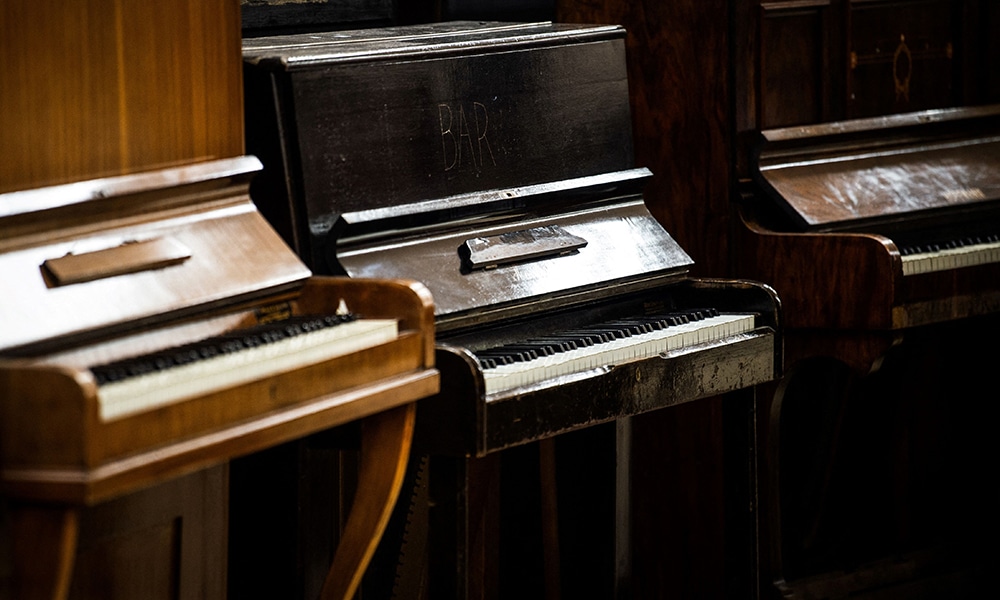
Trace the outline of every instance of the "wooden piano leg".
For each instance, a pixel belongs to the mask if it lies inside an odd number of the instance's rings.
[[[551,438],[539,440],[540,485],[542,524],[542,533],[545,593],[543,597],[549,600],[561,598],[559,545],[558,530],[558,499],[556,481],[556,463],[555,440]]]
[[[358,476],[358,487],[349,516],[321,593],[322,600],[349,600],[354,594],[382,536],[401,488],[410,451],[415,420],[415,402],[368,417],[362,422],[361,461]]]
[[[69,594],[79,530],[79,509],[72,507],[46,507],[22,505],[10,506],[10,530],[13,553],[13,597],[18,599],[65,600]]]

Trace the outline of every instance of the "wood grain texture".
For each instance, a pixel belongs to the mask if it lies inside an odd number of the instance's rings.
[[[333,313],[341,299],[373,318],[394,316],[402,318],[400,337],[383,344],[260,380],[113,421],[102,421],[97,414],[96,387],[84,367],[31,365],[31,361],[6,361],[0,369],[0,412],[3,416],[4,490],[13,496],[86,503],[99,501],[160,481],[398,406],[435,393],[439,387],[432,354],[433,309],[427,289],[413,282],[373,282],[373,291],[365,291],[365,281],[340,278],[315,279],[298,297],[296,311]]]
[[[243,144],[239,0],[172,0],[168,2],[144,2],[136,0],[85,0],[70,3],[53,0],[9,0],[0,5],[0,129],[0,191],[10,191],[242,154]]]
[[[74,562],[74,558],[79,530],[79,510],[72,508],[13,504],[9,507],[7,517],[11,523],[9,535],[14,559],[11,597],[29,600],[35,599],[62,600],[68,597]]]
[[[651,213],[694,260],[691,275],[718,277],[730,276],[733,131],[730,17],[744,6],[727,0],[638,0],[556,0],[557,21],[621,24],[626,30],[626,48],[636,165],[649,168],[654,174],[643,195]],[[632,506],[634,522],[643,524],[634,530],[631,596],[721,598],[746,596],[727,595],[727,582],[738,587],[744,579],[727,569],[724,547],[737,544],[731,522],[727,522],[723,474],[726,462],[722,399],[712,398],[642,415],[633,420]]]
[[[725,0],[692,0],[623,2],[619,0],[590,0],[583,2],[557,1],[557,21],[620,24],[626,28],[626,52],[636,160],[636,165],[651,169],[654,177],[643,193],[650,210],[695,261],[692,275],[724,276],[728,274],[731,175],[730,168],[733,139],[730,102],[730,41],[727,24],[732,3]]]
[[[320,596],[322,600],[351,600],[384,532],[401,489],[414,431],[416,404],[411,403],[368,417],[362,422],[361,465],[358,477],[359,485],[347,522]]]
[[[755,221],[751,214],[741,213],[745,230],[738,233],[741,251],[739,257],[741,271],[746,277],[769,282],[781,298],[785,325],[789,328],[831,327],[845,329],[887,329],[892,327],[891,308],[899,302],[897,286],[902,277],[902,262],[898,251],[889,239],[880,235],[849,233],[784,233],[768,230]]]

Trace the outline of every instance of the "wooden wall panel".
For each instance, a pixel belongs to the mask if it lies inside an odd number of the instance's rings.
[[[828,118],[833,93],[835,89],[831,75],[841,65],[831,65],[830,34],[833,23],[831,4],[828,0],[801,2],[773,2],[761,3],[760,36],[761,51],[760,66],[761,80],[760,119],[761,128],[781,127],[799,124],[819,122]]]
[[[855,0],[850,4],[849,35],[848,118],[856,118],[955,106],[963,104],[959,64],[963,37],[961,3],[950,0],[925,0],[895,1]]]
[[[176,0],[152,2],[141,0],[4,0],[0,5],[0,150],[0,192],[145,170],[168,165],[240,155],[243,151],[239,0]]]
[[[619,0],[559,0],[556,13],[558,21],[621,24],[627,29],[626,45],[636,161],[636,165],[650,168],[654,177],[643,193],[652,213],[695,261],[693,275],[725,276],[728,262],[730,171],[732,145],[730,57],[728,22],[729,0],[647,0],[627,2]]]

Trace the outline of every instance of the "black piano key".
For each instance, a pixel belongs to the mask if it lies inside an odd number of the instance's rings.
[[[978,245],[1000,242],[1000,233],[993,232],[991,233],[969,234],[946,239],[930,240],[898,245],[900,256],[907,256],[937,252],[944,250],[954,249]]]
[[[90,367],[98,385],[122,380],[211,358],[220,354],[229,354],[272,343],[288,338],[355,320],[357,316],[347,315],[308,316],[294,317],[288,320],[254,326],[217,335],[194,343],[186,344],[139,356]]]
[[[567,338],[561,338],[555,337],[551,338],[545,337],[547,338],[538,338],[530,340],[531,343],[544,343],[553,349],[554,352],[564,352],[576,349],[578,346],[575,340]]]
[[[478,352],[477,354],[499,359],[521,362],[537,359],[539,354],[533,350],[527,349],[512,349],[501,346],[497,348],[489,349]]]
[[[485,349],[475,352],[484,370],[494,368],[499,365],[514,362],[524,362],[581,347],[604,343],[709,318],[720,314],[717,309],[709,307],[684,310],[666,314],[630,317],[586,325],[576,328],[558,331],[538,337]]]

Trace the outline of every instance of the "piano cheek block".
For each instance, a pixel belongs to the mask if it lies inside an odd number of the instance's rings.
[[[46,260],[42,265],[43,271],[55,286],[63,286],[165,267],[182,263],[192,257],[191,253],[185,246],[170,238],[154,238],[141,241],[130,241],[111,248],[79,254],[67,254],[59,258]]]

